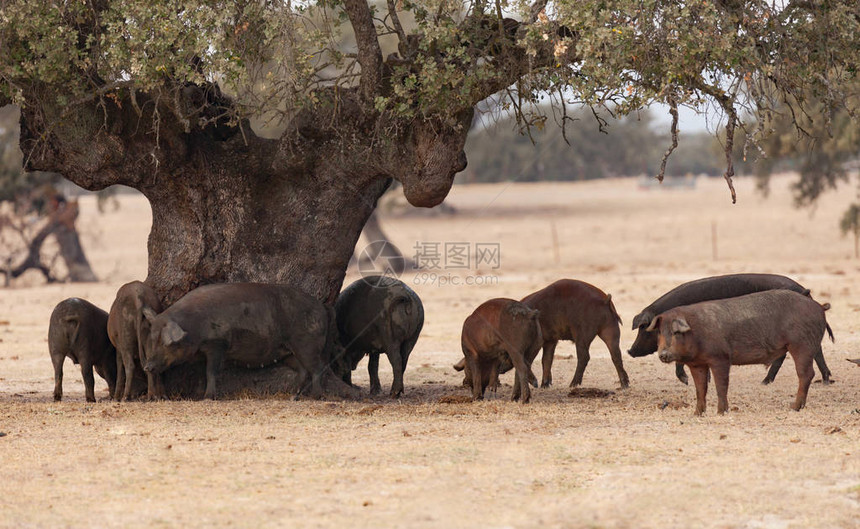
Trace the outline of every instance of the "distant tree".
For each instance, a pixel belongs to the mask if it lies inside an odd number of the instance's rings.
[[[798,171],[800,178],[792,187],[797,205],[811,205],[827,190],[836,188],[839,183],[848,181],[852,165],[855,170],[860,169],[860,122],[856,113],[845,109],[829,111],[820,103],[813,101],[810,106],[816,111],[806,114],[793,116],[787,107],[773,114],[766,124],[773,132],[761,145],[764,156],[757,156],[756,172],[763,185],[767,185],[768,178],[775,168],[784,167]],[[860,100],[860,79],[852,86],[848,96],[856,103]]]
[[[855,258],[860,258],[860,205],[855,203],[850,206],[841,219],[840,224],[840,228],[843,234],[852,233],[854,237]]]
[[[4,275],[5,285],[31,269],[39,270],[49,283],[61,279],[78,282],[96,281],[96,277],[82,248],[75,223],[79,213],[77,201],[69,201],[53,184],[60,180],[60,175],[48,173],[25,174],[22,170],[22,158],[18,143],[18,112],[12,105],[0,109],[0,260],[0,272]],[[57,277],[53,264],[61,257],[69,274],[63,278]],[[43,245],[50,236],[57,241],[56,251],[46,252]]]
[[[579,180],[620,176],[655,175],[659,170],[661,156],[670,137],[662,130],[655,130],[653,114],[647,110],[616,120],[604,112],[604,121],[597,121],[589,109],[580,109],[569,113],[577,126],[571,126],[563,135],[560,127],[544,126],[526,131],[518,125],[513,117],[503,118],[487,127],[482,124],[467,139],[465,151],[471,161],[469,167],[462,173],[464,181],[498,181],[515,179],[519,181],[548,180]],[[693,174],[720,175],[725,168],[719,157],[721,149],[718,139],[705,132],[684,135],[684,140],[674,152],[665,173],[674,176]]]

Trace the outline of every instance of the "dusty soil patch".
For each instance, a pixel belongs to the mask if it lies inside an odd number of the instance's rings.
[[[100,216],[85,198],[80,229],[100,284],[43,286],[37,277],[24,277],[0,295],[0,354],[0,452],[0,527],[577,527],[642,527],[855,528],[860,517],[860,369],[843,360],[860,356],[860,263],[852,258],[853,242],[838,235],[838,219],[854,193],[828,194],[815,212],[793,209],[787,179],[778,179],[768,201],[754,194],[752,181],[738,180],[739,204],[732,206],[721,180],[703,181],[695,191],[639,191],[634,180],[565,184],[492,185],[455,188],[451,200],[461,214],[453,217],[383,219],[386,228],[407,255],[421,242],[499,243],[502,267],[473,270],[435,270],[403,275],[423,298],[428,318],[406,373],[406,393],[400,401],[378,396],[355,402],[292,401],[287,395],[261,399],[248,394],[220,402],[84,403],[80,373],[66,363],[65,402],[51,401],[52,373],[45,340],[48,317],[57,301],[76,295],[108,308],[119,285],[145,276],[149,208],[142,198],[121,197],[122,209]],[[587,280],[610,293],[625,323],[621,345],[626,351],[634,336],[628,325],[638,310],[675,284],[705,275],[747,271],[785,273],[812,289],[816,298],[834,305],[827,315],[838,340],[823,347],[836,384],[811,388],[807,410],[789,411],[797,381],[789,360],[772,385],[762,387],[763,368],[733,368],[729,391],[731,414],[716,417],[713,388],[706,416],[693,417],[694,388],[676,382],[673,367],[662,365],[656,357],[624,358],[632,387],[620,391],[606,347],[596,341],[579,398],[567,396],[575,365],[573,344],[559,344],[552,389],[535,390],[530,405],[509,402],[511,374],[502,376],[503,388],[475,404],[451,365],[461,357],[459,334],[463,319],[484,299],[502,296],[518,298],[563,276]],[[385,358],[380,361],[384,394],[392,378]],[[718,261],[712,260],[711,223],[717,224]],[[555,262],[550,226],[557,226],[560,258]],[[352,378],[367,391],[365,361]],[[97,396],[106,397],[105,383],[98,379]]]

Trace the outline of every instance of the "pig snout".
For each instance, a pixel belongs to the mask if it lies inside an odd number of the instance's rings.
[[[660,360],[664,363],[671,363],[675,360],[675,356],[669,349],[664,349],[659,351],[658,355]]]
[[[147,360],[143,366],[145,373],[158,374],[164,371],[166,367],[162,363],[151,360]]]

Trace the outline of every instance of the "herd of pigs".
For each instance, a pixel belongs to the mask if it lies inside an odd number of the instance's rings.
[[[296,395],[322,396],[322,378],[329,376],[356,394],[350,374],[367,354],[371,395],[381,392],[378,370],[379,356],[386,353],[394,372],[390,396],[402,395],[407,361],[424,325],[423,303],[412,289],[392,277],[375,276],[359,279],[340,293],[333,310],[301,290],[285,285],[242,283],[205,285],[191,291],[164,311],[156,293],[137,280],[120,287],[109,314],[81,298],[70,298],[59,303],[51,315],[48,340],[55,376],[54,400],[62,399],[63,362],[68,357],[81,366],[87,401],[95,401],[93,369],[107,382],[112,399],[127,400],[141,396],[144,390],[135,391],[133,381],[147,377],[146,397],[153,399],[166,397],[162,373],[179,364],[205,360],[206,398],[216,398],[216,380],[225,361],[245,367],[263,367],[282,362],[298,373]],[[824,383],[829,383],[831,374],[822,355],[821,342],[825,332],[834,337],[824,315],[830,304],[814,302],[809,290],[787,277],[769,274],[734,274],[700,279],[679,285],[643,309],[631,322],[639,332],[628,354],[636,358],[659,351],[661,362],[676,363],[676,376],[687,384],[686,366],[692,374],[697,394],[696,414],[704,413],[709,377],[713,375],[718,397],[718,414],[728,411],[727,395],[730,365],[763,364],[771,366],[763,383],[772,382],[788,351],[794,360],[799,382],[793,410],[804,408],[816,361]],[[606,344],[623,389],[629,385],[619,345],[621,319],[608,293],[579,280],[562,279],[520,300],[493,298],[478,306],[464,322],[461,338],[463,357],[454,367],[465,372],[464,385],[470,386],[474,400],[482,399],[486,389],[497,390],[500,374],[514,368],[513,400],[530,401],[530,385],[539,385],[530,365],[543,348],[541,388],[551,386],[554,351],[560,339],[575,342],[577,365],[570,386],[580,385],[589,359],[589,345],[597,336]]]

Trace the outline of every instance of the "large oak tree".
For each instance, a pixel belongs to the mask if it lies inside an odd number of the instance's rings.
[[[0,103],[21,106],[21,143],[26,169],[57,172],[91,191],[121,183],[138,189],[149,199],[153,213],[147,280],[168,304],[199,284],[229,281],[259,281],[291,283],[332,304],[361,229],[392,178],[399,181],[410,204],[431,208],[445,199],[456,173],[465,167],[464,143],[476,104],[497,92],[525,124],[540,125],[552,117],[565,127],[569,105],[581,103],[624,114],[659,100],[671,107],[713,105],[722,110],[729,139],[736,126],[747,127],[751,139],[767,134],[764,118],[778,112],[799,114],[844,106],[858,67],[860,8],[855,0],[537,0],[530,5],[522,1],[368,0],[0,0]],[[732,181],[731,145],[727,145],[726,179]],[[547,101],[554,104],[552,116],[541,115]],[[261,135],[259,122],[278,134]],[[810,94],[816,106],[806,108]]]

